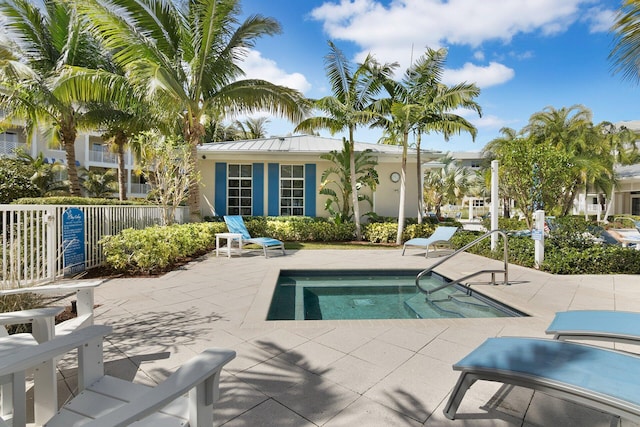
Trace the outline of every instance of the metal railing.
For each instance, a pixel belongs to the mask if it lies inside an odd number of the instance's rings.
[[[417,276],[415,282],[417,288],[428,297],[433,293],[448,287],[459,284],[473,277],[483,274],[490,273],[492,278],[491,284],[496,285],[495,276],[498,273],[504,274],[504,284],[508,286],[508,241],[507,234],[501,230],[492,230],[479,237],[421,272]],[[425,289],[420,284],[421,278],[431,273],[434,269],[450,259],[472,247],[493,234],[498,234],[503,237],[504,245],[504,269],[485,269],[474,272],[460,278],[431,289]]]

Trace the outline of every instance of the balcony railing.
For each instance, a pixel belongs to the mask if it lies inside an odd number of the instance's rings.
[[[149,184],[131,183],[130,186],[131,190],[129,191],[133,194],[147,194],[150,190],[151,189]]]
[[[113,164],[117,164],[117,154],[106,151],[98,150],[89,150],[89,161],[93,162]]]
[[[12,157],[16,155],[16,150],[20,148],[26,150],[26,143],[23,143],[15,141],[0,141],[0,155],[10,156]]]

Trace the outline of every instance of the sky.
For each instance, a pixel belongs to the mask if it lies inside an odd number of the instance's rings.
[[[259,78],[300,90],[306,96],[315,99],[331,95],[324,65],[330,39],[354,65],[371,53],[379,63],[398,62],[398,81],[410,63],[429,48],[446,48],[448,53],[443,80],[445,84],[474,83],[482,90],[477,100],[482,109],[482,117],[467,111],[456,111],[474,124],[478,131],[475,141],[467,134],[453,137],[448,141],[436,133],[423,136],[423,148],[441,151],[479,151],[486,143],[499,136],[501,128],[523,129],[531,115],[548,107],[561,108],[581,104],[592,111],[594,124],[604,121],[616,122],[640,119],[640,85],[612,72],[612,62],[608,57],[613,46],[613,37],[609,30],[621,2],[617,0],[358,0],[241,0],[242,17],[257,14],[274,18],[282,25],[282,34],[260,38],[241,65],[248,78]],[[292,135],[295,124],[272,117],[267,127],[268,136]],[[376,143],[381,136],[381,129],[358,128],[356,141]],[[332,135],[338,139],[347,134]]]

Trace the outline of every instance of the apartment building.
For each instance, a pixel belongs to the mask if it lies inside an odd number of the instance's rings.
[[[66,164],[66,151],[61,147],[51,147],[41,133],[35,133],[29,142],[23,128],[19,126],[15,126],[5,129],[0,135],[0,156],[16,157],[16,150],[22,149],[34,158],[41,153],[47,163],[59,163]],[[76,166],[88,170],[105,171],[109,169],[117,170],[117,155],[110,152],[108,146],[98,133],[88,133],[79,133],[75,144]],[[128,198],[145,197],[151,188],[144,182],[144,178],[136,174],[132,153],[128,151],[125,155],[125,164],[127,188],[126,192]]]

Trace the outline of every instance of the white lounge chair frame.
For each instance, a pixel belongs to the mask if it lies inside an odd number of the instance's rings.
[[[501,337],[502,338],[490,338],[459,362],[452,367],[462,372],[444,409],[445,416],[450,419],[455,419],[457,410],[467,390],[478,380],[494,381],[538,390],[553,396],[581,404],[636,422],[640,421],[640,384],[637,380],[640,376],[640,357],[626,353],[582,344],[546,339]],[[573,375],[564,375],[557,374],[562,367],[554,366],[554,360],[548,360],[554,354],[559,356],[558,360],[577,370]],[[607,384],[611,386],[605,390],[596,384]],[[588,362],[580,361],[587,355],[591,358]],[[628,391],[628,395],[621,396],[622,390]],[[594,383],[593,387],[586,386]]]
[[[458,228],[459,227],[443,226],[438,226],[434,231],[432,235],[426,238],[413,238],[404,243],[402,254],[404,257],[405,251],[408,247],[413,247],[423,249],[425,249],[425,257],[428,258],[429,248],[432,245],[435,251],[436,245],[444,245],[451,247],[450,239],[454,235]]]
[[[22,427],[26,423],[24,379],[25,371],[56,358],[73,349],[78,348],[78,385],[80,394],[68,402],[46,425],[52,427],[71,427],[76,426],[103,427],[129,426],[136,421],[136,426],[189,425],[193,427],[211,426],[213,422],[213,403],[218,399],[220,374],[224,365],[235,357],[235,351],[220,349],[209,349],[192,359],[159,385],[152,388],[104,375],[102,343],[105,336],[110,333],[112,328],[108,326],[91,326],[37,345],[16,345],[12,354],[0,359],[0,378],[13,377],[13,402],[12,427]],[[189,391],[188,400],[181,397]]]

